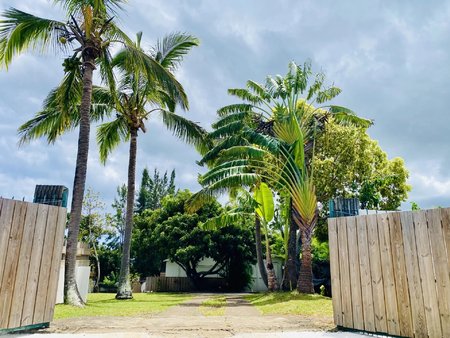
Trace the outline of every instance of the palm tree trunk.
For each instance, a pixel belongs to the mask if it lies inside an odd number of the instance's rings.
[[[265,226],[265,230],[266,250],[266,264],[268,280],[268,291],[270,292],[277,291],[278,289],[278,284],[276,276],[274,269],[271,253],[270,244],[269,245],[268,231],[267,226]]]
[[[312,267],[311,242],[311,232],[305,231],[301,231],[302,245],[302,256],[300,269],[298,282],[297,287],[298,291],[302,293],[313,294],[314,292],[313,280]]]
[[[268,278],[266,268],[264,265],[264,262],[262,254],[261,230],[261,226],[260,221],[257,215],[255,217],[255,234],[256,252],[257,262],[260,274],[263,281],[266,286],[267,288],[268,286]]]
[[[126,222],[122,254],[121,266],[119,280],[118,290],[116,295],[116,299],[132,299],[132,292],[130,280],[130,259],[131,239],[133,224],[134,201],[135,195],[135,182],[136,168],[137,146],[137,137],[138,129],[133,127],[130,132],[131,136],[130,141],[129,157],[128,178],[127,199]]]
[[[77,246],[82,209],[82,205],[84,194],[87,171],[88,154],[89,150],[90,118],[90,112],[92,93],[92,81],[95,57],[88,55],[83,60],[84,73],[83,74],[83,89],[80,110],[80,123],[75,174],[73,186],[73,193],[70,218],[68,229],[65,263],[64,303],[76,306],[83,306],[84,302],[81,297],[76,284],[76,262]]]
[[[285,266],[282,286],[283,290],[287,290],[291,291],[295,289],[297,285],[298,274],[297,261],[297,231],[299,227],[292,216],[292,211],[291,211],[290,224],[288,239],[287,260]],[[291,210],[292,210],[292,201],[291,203]]]

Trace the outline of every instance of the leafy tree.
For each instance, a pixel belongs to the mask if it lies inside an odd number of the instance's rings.
[[[101,272],[101,267],[98,250],[101,238],[111,233],[111,229],[108,226],[104,214],[105,204],[100,199],[99,193],[94,192],[91,188],[88,188],[83,201],[83,213],[80,228],[79,238],[80,240],[89,244],[93,251],[93,257],[95,261],[96,279],[95,278],[94,291],[98,291]]]
[[[358,197],[365,209],[396,210],[407,197],[411,188],[406,182],[409,174],[401,158],[388,159],[387,155],[381,148],[378,143],[370,138],[365,129],[352,126],[341,126],[331,119],[325,126],[324,132],[318,136],[314,160],[315,182],[317,189],[318,199],[325,207],[329,200],[337,196],[344,197]]]
[[[124,184],[117,187],[117,195],[114,199],[114,202],[112,203],[112,207],[115,211],[114,215],[111,218],[111,224],[115,230],[115,235],[111,239],[117,247],[122,248],[124,240],[125,228],[126,203],[127,193],[127,186]]]
[[[129,153],[126,222],[121,269],[116,299],[128,299],[133,297],[129,278],[130,272],[130,258],[131,238],[133,223],[137,150],[137,140],[139,131],[146,132],[145,122],[151,115],[159,113],[164,123],[168,129],[173,131],[176,136],[191,144],[201,146],[204,140],[204,130],[196,124],[174,113],[175,106],[179,105],[182,109],[188,109],[188,101],[183,89],[170,72],[174,70],[191,48],[199,44],[198,39],[192,36],[183,34],[172,34],[159,41],[148,58],[159,64],[170,75],[169,80],[177,90],[172,92],[165,91],[164,84],[152,79],[146,78],[145,73],[140,70],[133,57],[133,53],[128,49],[120,50],[111,62],[122,74],[118,87],[112,89],[110,101],[114,104],[117,119],[100,125],[97,134],[101,161],[105,162],[110,152],[122,141],[129,141]],[[141,43],[142,34],[140,32],[134,45],[136,50],[142,50]]]
[[[137,204],[136,211],[141,214],[144,210],[149,209],[154,210],[160,208],[162,198],[167,195],[175,193],[175,170],[172,170],[171,174],[169,179],[167,172],[167,170],[161,178],[159,171],[155,168],[153,179],[150,176],[147,168],[145,168],[142,175],[141,183],[138,194],[136,204]]]
[[[233,223],[228,224],[218,229],[208,229],[201,225],[221,213],[221,206],[215,201],[211,201],[206,204],[195,213],[188,213],[185,208],[191,195],[190,191],[179,191],[173,196],[169,195],[163,199],[161,208],[156,210],[147,210],[141,215],[136,216],[136,226],[137,230],[133,238],[136,244],[135,248],[139,248],[141,253],[140,258],[136,257],[136,262],[146,255],[148,256],[156,252],[161,255],[161,259],[168,258],[180,265],[197,288],[202,289],[202,279],[208,275],[220,274],[227,280],[230,287],[240,289],[249,282],[249,271],[250,265],[253,261],[254,253],[252,249],[252,234],[248,227]],[[217,263],[207,271],[198,271],[198,265],[201,259],[211,257]],[[151,239],[146,241],[146,237]]]

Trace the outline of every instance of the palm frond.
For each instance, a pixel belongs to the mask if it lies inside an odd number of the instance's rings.
[[[205,230],[216,230],[231,224],[242,223],[247,219],[254,216],[254,213],[244,212],[237,212],[229,211],[222,214],[218,216],[210,218],[205,222],[200,224],[200,227]]]
[[[65,29],[65,24],[59,21],[42,18],[32,15],[14,8],[9,8],[2,13],[2,20],[0,20],[0,66],[3,65],[6,67],[12,62],[13,57],[28,49],[43,52],[50,47],[55,49],[60,48],[65,51],[68,47],[69,43],[63,44],[59,42],[59,35],[61,31]]]
[[[321,104],[323,103],[331,100],[337,96],[341,93],[341,89],[333,86],[322,91],[317,92],[317,94],[316,99],[317,103]]]
[[[343,125],[350,125],[358,127],[367,128],[373,125],[373,120],[366,119],[364,118],[358,117],[356,113],[349,109],[341,106],[332,105],[328,110],[332,115],[336,122]]]
[[[241,119],[230,123],[219,128],[213,131],[209,134],[209,137],[213,139],[220,138],[221,138],[234,135],[240,132],[245,126]]]
[[[125,119],[121,114],[115,120],[101,124],[97,130],[97,141],[99,148],[100,160],[103,164],[106,163],[108,156],[120,143],[122,141],[126,141],[130,138],[130,133],[128,125]]]
[[[236,88],[231,88],[233,89],[228,89],[228,93],[241,99],[254,105],[262,103],[263,99],[257,95],[251,93],[248,89]]]
[[[251,116],[254,114],[252,111],[245,111],[243,112],[233,113],[226,116],[220,119],[216,122],[212,124],[212,128],[217,129],[223,127],[233,122],[241,121],[245,121]]]
[[[246,140],[239,135],[234,135],[230,137],[225,139],[219,143],[215,145],[204,154],[202,159],[198,162],[200,166],[201,165],[205,165],[204,164],[209,162],[215,160],[220,152],[233,146],[243,145],[247,145],[248,143]]]
[[[197,148],[200,153],[204,153],[211,147],[207,139],[207,132],[201,127],[198,124],[172,112],[162,109],[160,111],[164,123],[168,129],[172,131],[175,136],[187,143],[193,145]]]
[[[221,118],[230,114],[241,113],[251,113],[254,108],[254,104],[249,104],[242,103],[238,104],[234,104],[228,105],[219,109],[217,113]]]
[[[156,61],[158,61],[164,68],[169,69],[173,71],[177,68],[185,55],[194,47],[199,45],[200,43],[199,39],[191,35],[176,32],[166,36],[162,40],[158,40],[156,47],[152,50],[152,54]]]

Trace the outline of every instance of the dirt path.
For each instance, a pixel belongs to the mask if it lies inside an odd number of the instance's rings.
[[[142,316],[124,317],[96,317],[55,320],[48,332],[71,333],[102,333],[125,332],[130,333],[130,336],[144,334],[160,337],[212,337],[216,338],[229,337],[242,333],[259,332],[269,333],[273,332],[300,331],[311,330],[315,331],[333,329],[332,318],[316,318],[287,315],[261,315],[258,310],[245,300],[241,294],[225,294],[227,305],[225,314],[221,316],[205,316],[199,310],[200,304],[207,299],[217,296],[217,294],[200,294],[186,302],[158,314]]]

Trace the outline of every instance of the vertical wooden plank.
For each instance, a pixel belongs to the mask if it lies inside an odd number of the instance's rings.
[[[400,334],[396,293],[396,289],[394,276],[392,258],[392,254],[390,238],[389,222],[388,213],[382,213],[377,216],[378,231],[380,248],[380,254],[384,288],[387,326],[388,333],[390,334],[399,336]]]
[[[432,256],[432,260],[434,268],[436,283],[436,287],[439,313],[443,337],[450,337],[450,289],[449,268],[443,231],[441,223],[441,211],[437,209],[426,211],[426,217],[428,225],[428,229],[430,240]]]
[[[425,211],[417,211],[413,213],[413,218],[415,230],[417,251],[418,257],[420,275],[422,283],[422,288],[428,332],[430,337],[441,337],[442,333],[439,313],[435,277],[433,269],[433,263],[431,253],[430,241],[428,233],[428,228],[425,213]]]
[[[55,225],[56,228],[53,249],[52,259],[49,277],[48,291],[46,301],[44,315],[44,322],[51,322],[53,318],[57,292],[58,285],[59,273],[61,262],[62,251],[64,239],[64,234],[67,216],[66,208],[60,208],[54,207],[58,209],[57,223]]]
[[[361,290],[361,282],[359,262],[358,240],[357,233],[356,221],[356,217],[349,217],[346,219],[347,227],[347,234],[348,246],[349,262],[350,278],[351,284],[352,302],[353,328],[360,330],[364,330],[364,325],[363,308]]]
[[[44,319],[45,307],[49,284],[49,277],[53,252],[53,246],[55,238],[58,213],[58,207],[50,206],[49,208],[46,227],[46,232],[42,254],[42,259],[39,274],[37,289],[36,300],[33,317],[33,323],[43,323]]]
[[[375,323],[376,331],[386,333],[387,329],[385,302],[384,290],[382,273],[380,251],[378,232],[377,215],[368,215],[367,218],[368,238],[370,261],[372,284],[372,290],[374,305]]]
[[[35,305],[38,281],[44,242],[49,206],[40,204],[38,207],[38,212],[36,220],[36,225],[34,234],[29,268],[25,293],[24,306],[22,313],[21,326],[31,325],[33,322],[34,309]]]
[[[342,306],[343,326],[349,328],[353,328],[352,303],[352,297],[350,281],[349,264],[348,247],[348,243],[346,225],[346,218],[341,217],[337,219],[338,238],[339,265],[341,284],[341,302]]]
[[[409,294],[407,276],[405,259],[403,241],[402,229],[400,217],[400,213],[396,212],[389,214],[389,222],[393,270],[396,287],[397,308],[399,320],[400,336],[411,337],[413,336],[413,329],[411,315],[411,306]]]
[[[23,228],[26,211],[26,203],[19,201],[15,201],[14,213],[12,220],[8,246],[8,251],[6,256],[5,265],[1,282],[2,287],[0,293],[0,328],[9,328],[8,324],[13,296],[15,282],[18,263],[18,260],[23,233]]]
[[[415,337],[428,337],[427,328],[427,323],[425,315],[424,303],[421,283],[418,259],[418,254],[416,244],[416,236],[415,232],[412,212],[402,212],[400,215],[403,235],[403,239],[405,255],[405,259],[411,306],[412,319]]]
[[[447,256],[447,260],[450,267],[450,208],[444,208],[446,209],[441,209],[441,218],[444,236],[446,248]]]
[[[31,258],[31,252],[36,221],[38,206],[37,204],[27,203],[26,206],[27,210],[24,222],[22,241],[18,261],[19,259],[14,287],[13,300],[11,307],[11,312],[9,320],[8,327],[13,328],[21,326],[21,319],[24,302],[29,266]]]
[[[339,261],[338,242],[337,225],[336,218],[329,218],[328,221],[329,247],[331,280],[332,296],[332,300],[334,317],[334,321],[337,326],[343,326],[342,315],[341,292],[340,278],[339,271]]]
[[[375,323],[375,319],[373,299],[372,288],[372,279],[371,275],[370,262],[367,231],[366,216],[361,216],[356,218],[357,228],[358,244],[359,262],[361,278],[361,286],[363,307],[364,325],[364,330],[371,332],[376,332]]]
[[[14,211],[15,204],[13,200],[3,199],[1,212],[0,217],[0,293],[2,289],[2,284],[1,282],[3,278],[6,258],[7,254],[10,233],[12,224],[12,220]]]

